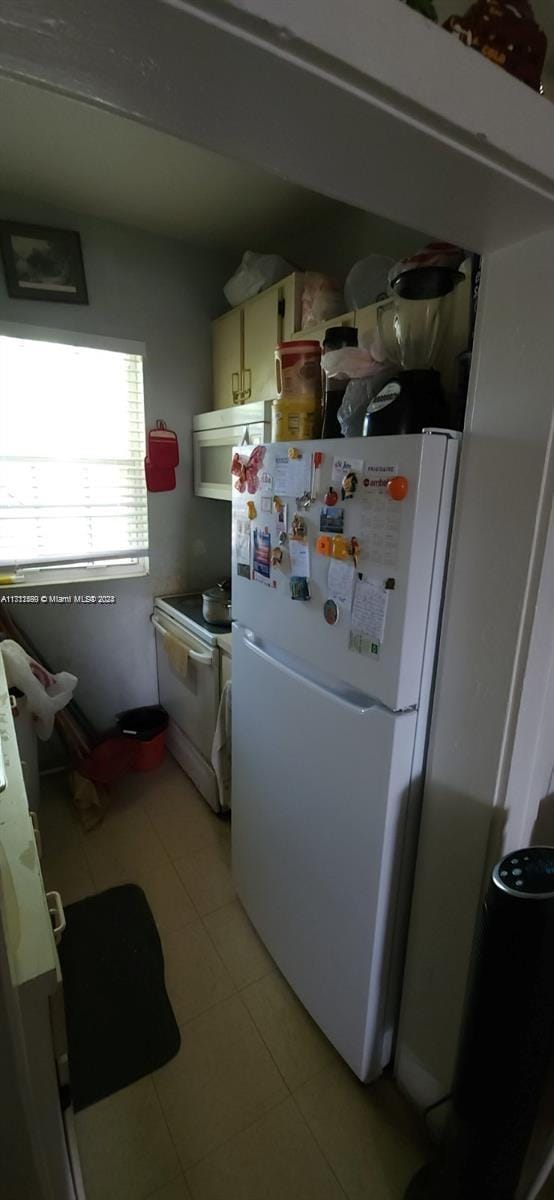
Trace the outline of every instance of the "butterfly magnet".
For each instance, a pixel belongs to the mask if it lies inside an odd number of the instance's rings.
[[[247,491],[252,496],[258,491],[259,483],[258,474],[262,466],[265,455],[266,446],[257,446],[252,451],[246,461],[236,452],[231,463],[231,474],[237,477],[234,486],[241,494]]]

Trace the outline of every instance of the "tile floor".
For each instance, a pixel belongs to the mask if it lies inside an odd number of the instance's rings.
[[[48,887],[59,889],[66,904],[118,883],[134,880],[144,888],[158,926],[164,949],[167,987],[182,1034],[181,1052],[162,1069],[80,1113],[76,1122],[88,1200],[301,1200],[401,1200],[408,1181],[427,1155],[420,1123],[387,1078],[366,1089],[351,1074],[301,1006],[259,940],[235,896],[230,869],[230,824],[214,815],[171,757],[156,774],[128,777],[114,789],[111,807],[101,827],[85,835],[67,797],[63,775],[45,778],[40,817],[45,852],[43,864]]]

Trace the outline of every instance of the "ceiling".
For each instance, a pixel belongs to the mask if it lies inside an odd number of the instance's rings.
[[[297,265],[343,275],[356,258],[375,250],[400,256],[420,244],[423,236],[299,186],[266,171],[187,143],[128,119],[50,91],[0,76],[1,188],[6,193],[79,214],[105,219],[236,255],[248,248],[282,254]]]
[[[23,82],[0,76],[0,112],[1,184],[3,191],[75,213],[105,219],[238,255],[246,248],[280,253],[296,265],[319,268],[342,276],[356,258],[375,250],[398,257],[414,249],[428,237],[309,190],[259,168],[210,151],[101,109]],[[533,0],[534,13],[550,38],[552,74],[545,72],[545,91],[554,98],[554,0]],[[469,0],[435,0],[441,21],[453,11],[465,11]]]
[[[3,189],[87,214],[204,244],[226,247],[243,246],[245,234],[254,242],[266,236],[268,227],[323,216],[334,203],[258,169],[215,154],[105,111],[8,78],[0,78],[0,136]]]

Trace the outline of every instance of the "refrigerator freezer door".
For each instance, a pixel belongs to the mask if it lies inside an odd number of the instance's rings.
[[[444,435],[417,435],[409,436],[304,442],[290,448],[302,457],[289,460],[287,443],[268,444],[262,461],[245,464],[246,478],[236,480],[246,491],[233,487],[233,617],[238,623],[294,655],[397,711],[418,704],[433,571],[443,569],[436,561],[437,530],[441,513],[450,508],[454,473],[447,469],[449,439]],[[357,564],[348,556],[342,579],[336,579],[338,561],[317,551],[329,547],[338,535],[350,549],[354,537],[360,547]],[[310,600],[291,599],[291,575],[308,572]],[[342,500],[341,487],[348,470],[339,460],[352,464],[356,482],[354,494]],[[402,499],[393,499],[387,483],[398,476],[408,484]],[[298,513],[305,524],[305,542],[292,540],[294,516]],[[306,510],[297,502],[296,489],[311,491],[316,498]],[[269,562],[284,529],[281,563]],[[367,630],[351,644],[351,627]],[[318,471],[313,471],[315,450],[323,456]],[[325,606],[327,599],[334,599],[338,608]],[[402,496],[403,484],[391,490]]]
[[[405,823],[410,796],[410,779],[417,713],[393,714],[374,704],[369,707],[351,689],[328,691],[313,672],[310,678],[301,675],[271,647],[254,641],[236,625],[233,636],[233,869],[240,899],[275,961],[311,1015],[361,1080],[378,1076],[390,1052],[390,1029],[385,1028],[395,913]]]

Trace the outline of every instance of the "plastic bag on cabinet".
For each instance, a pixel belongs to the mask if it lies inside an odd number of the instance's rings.
[[[223,290],[226,298],[232,307],[237,306],[278,282],[293,271],[294,267],[283,258],[277,255],[269,254],[260,254],[247,250],[243,255],[241,262],[234,274],[226,283]]]
[[[343,294],[337,282],[331,277],[321,273],[307,270],[304,275],[304,281],[301,303],[302,307],[301,328],[304,330],[335,318],[343,314],[345,310],[345,302]]]

